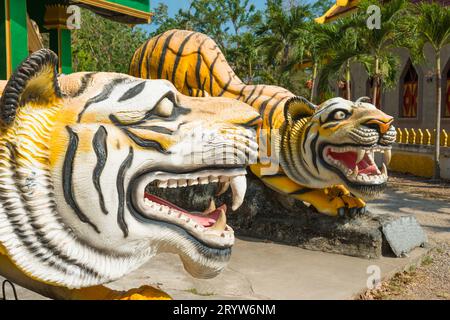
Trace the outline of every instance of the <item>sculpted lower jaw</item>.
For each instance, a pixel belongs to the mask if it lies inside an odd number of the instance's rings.
[[[391,147],[383,146],[367,147],[345,146],[328,146],[324,148],[323,156],[326,162],[338,169],[343,173],[350,182],[369,185],[382,184],[386,182],[388,178],[387,167],[391,158]],[[375,162],[375,153],[383,153],[383,163],[379,168]]]
[[[142,216],[154,220],[167,222],[179,226],[197,239],[214,248],[226,248],[231,247],[234,243],[234,233],[232,228],[226,224],[227,220],[226,215],[228,207],[224,204],[217,208],[213,199],[208,206],[203,212],[191,212],[179,207],[172,203],[157,196],[145,192],[146,186],[151,183],[154,187],[163,188],[181,188],[200,184],[219,183],[219,192],[226,192],[230,186],[234,195],[232,197],[233,201],[232,206],[233,210],[237,210],[242,203],[246,192],[246,169],[230,169],[232,170],[214,171],[210,170],[184,174],[173,174],[161,172],[157,172],[151,173],[140,179],[137,186],[133,191],[133,204]]]

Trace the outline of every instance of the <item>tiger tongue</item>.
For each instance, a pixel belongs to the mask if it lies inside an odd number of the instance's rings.
[[[226,222],[226,217],[225,217],[221,219],[221,217],[225,215],[227,210],[227,206],[224,204],[218,208],[210,212],[206,215],[199,215],[191,213],[184,213],[184,215],[189,217],[198,223],[205,227],[210,227],[214,225],[216,225],[219,220],[224,220],[225,218],[225,224]]]

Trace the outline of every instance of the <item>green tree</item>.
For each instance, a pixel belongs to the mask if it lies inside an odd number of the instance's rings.
[[[440,127],[442,111],[441,110],[442,93],[441,68],[441,52],[442,48],[450,43],[450,9],[435,2],[431,3],[423,3],[415,6],[414,9],[415,16],[414,20],[410,20],[409,27],[413,29],[416,35],[414,43],[410,43],[414,53],[423,56],[423,50],[426,43],[430,44],[434,50],[435,59],[434,64],[434,68],[436,91],[436,121],[435,126],[436,130],[435,149],[435,163],[434,178],[440,179]]]
[[[237,44],[233,47],[228,49],[229,57],[233,57],[230,61],[233,69],[240,78],[245,82],[252,85],[260,72],[261,64],[261,50],[255,43],[255,38],[253,32],[246,32],[233,36],[233,41]]]
[[[347,85],[347,99],[351,100],[351,90],[350,86],[351,80],[350,66],[352,62],[357,61],[362,51],[357,34],[352,27],[354,25],[353,16],[340,19],[331,24],[317,24],[313,25],[308,38],[309,50],[316,72],[312,73],[317,75],[317,70],[320,66],[319,90],[323,92],[328,90],[328,86],[331,80],[337,80],[343,76]],[[311,98],[314,99],[314,93]]]
[[[74,31],[72,40],[73,56],[73,67],[74,71],[106,71],[126,73],[134,51],[148,38],[147,34],[141,29],[116,22],[103,18],[83,8],[81,29]]]
[[[168,16],[167,5],[160,3],[155,10],[155,17],[154,22],[159,28],[151,35],[156,35],[173,28],[192,30],[204,33],[213,38],[225,54],[230,49],[236,48],[240,45],[241,35],[251,29],[261,18],[261,14],[249,0],[197,0],[191,2],[190,7],[186,10],[180,10],[173,18]],[[231,62],[233,62],[233,56],[229,56]]]
[[[289,89],[293,89],[293,83],[289,78],[297,71],[293,67],[303,55],[304,49],[302,40],[307,34],[307,24],[311,19],[312,16],[309,5],[291,5],[288,9],[284,8],[282,0],[267,0],[267,6],[264,17],[257,29],[256,33],[258,45],[263,49],[264,56],[266,64],[271,67],[265,70],[272,70],[272,79],[275,80],[275,84],[283,86]]]
[[[311,10],[314,16],[317,17],[321,16],[329,9],[330,9],[335,2],[334,0],[318,0],[314,2],[311,7]]]
[[[152,23],[158,26],[156,30],[150,34],[151,36],[155,36],[164,32],[171,29],[187,29],[188,26],[186,26],[187,21],[185,19],[181,18],[182,14],[180,9],[175,18],[169,17],[168,12],[168,6],[163,3],[159,3],[157,7],[154,10],[154,14],[153,18]]]
[[[355,18],[355,31],[357,35],[362,41],[362,48],[367,51],[370,58],[366,56],[364,60],[366,63],[371,62],[371,66],[366,64],[367,70],[373,81],[372,103],[377,105],[377,98],[384,78],[391,76],[393,71],[388,67],[395,66],[395,55],[391,52],[395,48],[405,46],[405,39],[409,38],[409,30],[401,28],[403,20],[409,17],[407,9],[408,7],[408,1],[404,0],[392,0],[387,2],[379,0],[372,0],[368,1],[363,1],[360,5],[360,9]],[[370,5],[375,5],[380,8],[380,23],[378,27],[371,29],[367,27],[367,10]]]

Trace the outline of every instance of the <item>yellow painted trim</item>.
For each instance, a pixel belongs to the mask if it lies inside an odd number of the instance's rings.
[[[389,164],[389,170],[397,172],[413,174],[413,175],[423,177],[432,177],[434,170],[434,164],[433,155],[423,154],[416,154],[408,152],[393,151],[391,162]]]
[[[144,19],[149,23],[150,22],[153,15],[152,13],[139,10],[131,8],[118,4],[109,2],[102,0],[78,0],[78,2],[84,3],[89,5],[98,7],[117,12],[125,14],[139,18]]]
[[[320,17],[316,18],[315,21],[320,24],[322,24],[333,21],[339,18],[355,9],[359,2],[359,0],[337,0],[335,4],[328,10],[327,10],[325,14]],[[349,9],[344,12],[340,13],[334,16],[334,12],[340,8],[347,7],[348,5]]]
[[[10,0],[6,0],[5,3],[5,17],[6,15],[5,24],[5,29],[6,51],[6,57],[7,79],[11,78],[12,70],[12,62],[11,41],[11,32],[10,11]]]

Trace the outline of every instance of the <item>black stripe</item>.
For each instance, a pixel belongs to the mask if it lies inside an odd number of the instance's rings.
[[[330,123],[323,126],[322,128],[327,129],[329,129],[337,126],[341,123],[340,122],[336,122],[334,123]]]
[[[105,100],[108,99],[111,94],[111,93],[116,86],[121,83],[125,82],[128,79],[125,77],[120,77],[122,78],[117,78],[113,80],[109,83],[105,85],[101,93],[96,96],[88,100],[83,108],[83,109],[78,115],[77,123],[78,121],[78,124],[81,120],[82,116],[89,106],[95,103],[97,103]]]
[[[249,102],[248,101],[252,96],[256,90],[257,86],[254,86],[253,90],[251,91],[249,96],[244,100],[245,103]]]
[[[256,98],[252,100],[254,101],[248,103],[251,105],[253,105],[254,102],[262,95],[262,91],[264,90],[266,86],[264,85],[263,85]]]
[[[128,90],[118,99],[118,102],[122,102],[133,98],[140,94],[144,89],[146,84],[146,81],[143,81]]]
[[[231,75],[229,79],[227,82],[220,93],[219,94],[218,96],[222,96],[227,90],[232,80],[232,79]]]
[[[163,34],[163,33],[159,35],[158,35],[155,41],[155,42],[152,47],[151,52],[150,52],[146,61],[146,66],[148,71],[146,72],[148,73],[147,78],[150,79],[151,77],[151,59],[153,55],[154,50],[159,40]]]
[[[312,155],[313,163],[315,167],[317,172],[319,173],[319,171],[317,161],[318,160],[317,157],[316,147],[317,141],[319,137],[319,133],[317,133],[315,137],[313,139],[310,147]]]
[[[201,77],[200,73],[201,67],[201,59],[200,46],[197,52],[197,59],[196,63],[195,72],[197,84],[197,87],[200,91],[201,85]],[[198,92],[197,95],[198,97]]]
[[[284,173],[275,173],[277,174],[273,174],[261,175],[261,178],[266,179],[275,178],[282,177],[286,177],[288,176]]]
[[[168,135],[172,135],[174,131],[167,128],[161,126],[151,125],[147,126],[143,125],[141,126],[139,125],[134,127],[134,128],[139,129],[148,130]]]
[[[196,76],[197,84],[198,89],[200,90],[202,86],[201,81],[201,73],[200,75],[202,58],[201,51],[202,47],[204,44],[207,39],[208,41],[208,38],[205,38],[200,44],[197,51],[197,59],[195,71]],[[198,92],[197,95],[198,97]],[[206,78],[205,79],[206,81]]]
[[[278,92],[274,94],[269,98],[267,99],[260,105],[259,109],[260,109],[259,111],[261,116],[263,117],[265,112],[265,110],[268,104],[278,93]],[[269,127],[271,125],[270,121],[269,123]]]
[[[155,149],[159,152],[165,154],[169,154],[171,153],[162,147],[162,146],[159,142],[154,140],[144,139],[136,135],[128,130],[124,128],[122,128],[123,132],[135,143],[138,145],[143,148],[151,148]]]
[[[142,66],[145,55],[145,53],[147,49],[149,43],[151,39],[149,39],[144,45],[142,48],[141,54],[139,60],[138,69],[138,73],[139,77],[142,77]]]
[[[97,73],[95,72],[91,72],[84,75],[81,80],[81,85],[77,91],[77,92],[70,96],[73,97],[77,97],[84,93],[93,76]]]
[[[240,91],[238,97],[235,99],[239,100],[241,100],[239,99],[243,96],[243,92],[247,86],[248,85],[243,85],[243,86]]]
[[[248,127],[252,127],[256,125],[255,122],[259,121],[262,118],[259,115],[254,118],[242,124],[241,125],[241,126]]]
[[[213,90],[213,82],[214,76],[213,71],[216,63],[219,57],[220,53],[221,52],[217,52],[217,54],[212,63],[210,66],[209,70],[210,80],[210,93],[212,96],[214,95]]]
[[[166,55],[168,47],[172,38],[177,31],[174,31],[173,33],[169,35],[165,41],[162,49],[160,58],[158,63],[157,78],[157,79],[161,79],[163,69]]]
[[[275,110],[276,112],[277,106],[287,97],[283,97],[285,98],[282,98],[273,105],[271,110],[270,111],[268,116],[268,120],[269,126],[272,126],[272,123]]]
[[[118,211],[117,222],[125,237],[129,236],[128,235],[128,227],[125,221],[124,216],[124,203],[125,199],[124,180],[127,169],[130,167],[133,159],[133,148],[130,146],[129,153],[126,158],[122,163],[119,168],[119,169],[116,181],[116,185],[118,193],[118,201],[119,199]]]
[[[73,168],[75,155],[78,147],[79,141],[78,135],[73,131],[70,127],[66,126],[66,130],[67,130],[69,134],[69,138],[67,150],[64,161],[63,166],[63,170],[62,174],[63,180],[63,189],[64,197],[66,201],[69,205],[75,212],[78,217],[83,223],[87,223],[89,225],[98,233],[100,232],[96,225],[92,223],[88,217],[83,213],[76,202],[73,190]]]
[[[306,143],[309,132],[311,129],[312,128],[312,124],[310,124],[305,130],[305,131],[303,135],[303,145],[302,145],[304,153],[306,153]]]
[[[202,97],[205,97],[205,85],[207,78],[208,77],[205,77],[202,83],[201,89],[202,93]]]
[[[194,32],[192,33],[184,39],[179,48],[176,54],[176,57],[173,68],[171,82],[174,83],[177,69],[185,47],[187,43],[193,35],[197,34],[197,32]]]
[[[99,196],[99,200],[101,209],[104,214],[109,214],[105,206],[104,198],[102,192],[100,182],[100,178],[103,170],[105,166],[108,154],[107,147],[107,141],[106,143],[107,136],[107,132],[104,126],[100,126],[95,135],[92,142],[94,151],[97,157],[97,163],[95,169],[94,167],[93,175],[92,179]]]
[[[189,96],[193,96],[193,93],[192,88],[189,84],[187,78],[188,80],[187,74],[187,70],[185,73],[185,83],[188,90]]]
[[[306,188],[307,187],[302,187],[302,188],[296,191],[289,193],[291,195],[300,195],[305,194],[309,192],[314,191],[314,189]]]

